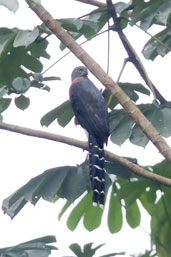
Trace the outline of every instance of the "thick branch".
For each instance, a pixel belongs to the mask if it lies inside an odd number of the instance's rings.
[[[75,56],[81,60],[94,75],[118,100],[125,110],[131,117],[141,128],[143,131],[158,149],[163,156],[169,161],[171,161],[171,149],[164,139],[160,135],[156,129],[153,126],[140,111],[138,108],[131,100],[123,91],[107,74],[91,57],[91,56],[86,53],[81,47],[60,25],[44,8],[44,7],[35,3],[30,0],[26,0],[30,7],[39,17],[44,23],[58,38],[61,41],[69,48],[71,52],[73,52]]]
[[[85,4],[89,4],[97,7],[103,7],[107,5],[99,1],[95,0],[77,0],[75,1],[81,2]]]
[[[11,124],[0,122],[0,129],[1,129],[25,135],[49,140],[59,142],[73,146],[84,149],[84,150],[88,150],[88,146],[87,142],[82,141],[67,137],[39,130],[36,130]],[[140,176],[157,182],[163,185],[171,187],[171,179],[152,173],[135,164],[124,158],[112,153],[108,151],[105,151],[105,158],[111,161],[116,161],[122,164],[133,171],[133,173]]]

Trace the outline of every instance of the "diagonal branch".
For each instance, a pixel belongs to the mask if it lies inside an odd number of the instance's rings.
[[[32,129],[15,125],[2,122],[0,122],[0,129],[1,129],[17,133],[24,135],[45,139],[70,145],[73,146],[86,150],[88,150],[88,146],[87,142],[82,141],[68,137],[51,133],[46,132],[44,131]],[[137,165],[124,158],[112,153],[113,152],[105,151],[105,158],[111,161],[116,161],[122,164],[128,168],[132,170],[133,173],[140,176],[151,180],[159,183],[163,185],[171,187],[171,179],[158,175],[159,174],[152,173]]]
[[[103,7],[107,5],[99,1],[95,0],[76,0],[77,2],[81,2],[81,3],[93,5],[99,7]]]
[[[55,34],[57,38],[65,44],[76,57],[80,59],[80,60],[94,75],[118,100],[125,110],[136,123],[140,126],[142,130],[153,143],[157,148],[162,155],[169,161],[171,161],[171,149],[164,139],[160,135],[159,133],[140,111],[138,108],[131,100],[123,91],[106,73],[100,66],[99,64],[94,61],[90,55],[71,37],[61,26],[43,6],[35,3],[31,0],[26,0],[26,1],[30,7],[37,15],[50,30]]]
[[[97,7],[103,7],[107,5],[99,1],[95,0],[77,0],[75,1],[81,2],[85,4],[89,4]]]
[[[147,85],[151,90],[155,99],[156,97],[162,104],[168,101],[162,96],[158,90],[151,81],[145,68],[138,55],[135,50],[130,43],[128,39],[124,33],[121,26],[120,22],[120,18],[117,17],[117,13],[116,12],[115,7],[112,3],[112,0],[107,0],[108,11],[110,14],[113,20],[113,22],[115,26],[115,31],[117,32],[120,39],[129,57],[128,56],[127,61],[132,62],[132,63],[138,71],[140,75],[143,79]]]

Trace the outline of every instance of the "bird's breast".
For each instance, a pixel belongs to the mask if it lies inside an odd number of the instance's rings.
[[[72,83],[69,89],[69,96],[71,96],[71,93],[74,86],[79,83],[85,80],[83,77],[79,77],[75,78],[72,82]]]

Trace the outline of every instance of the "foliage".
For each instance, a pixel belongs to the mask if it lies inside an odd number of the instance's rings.
[[[126,177],[124,173],[117,175],[119,167],[117,163],[109,165],[107,162],[106,166],[107,172],[116,176],[113,182],[108,178],[107,186],[109,187],[109,206],[105,206],[108,210],[108,217],[107,222],[110,233],[116,233],[120,231],[123,225],[123,212],[125,208],[127,222],[131,228],[136,228],[141,223],[140,207],[136,200],[140,201],[142,205],[151,216],[151,224],[152,242],[157,246],[158,254],[161,252],[161,256],[169,256],[170,250],[170,242],[168,238],[170,238],[170,226],[171,208],[170,201],[171,193],[169,188],[160,185],[152,181],[131,175],[129,171],[120,166],[120,171],[123,169],[130,175]],[[103,215],[103,210],[99,207],[93,207],[92,202],[92,196],[91,192],[88,192],[82,196],[81,200],[72,208],[72,202],[76,199],[89,188],[88,173],[88,163],[84,163],[77,168],[68,166],[55,168],[44,172],[44,173],[32,179],[25,185],[19,189],[6,199],[3,201],[3,210],[13,219],[28,201],[35,205],[41,197],[45,200],[52,202],[60,197],[64,198],[67,200],[59,214],[59,220],[69,208],[70,212],[67,221],[67,225],[70,230],[75,230],[81,220],[82,216],[84,226],[87,230],[91,231],[100,226]],[[171,168],[171,164],[164,161],[149,168],[152,172],[166,177],[171,178],[170,172]],[[157,192],[161,192],[159,200],[157,198]],[[73,186],[74,181],[79,182]],[[120,201],[124,199],[124,204]]]
[[[171,238],[171,206],[170,202],[171,194],[170,188],[160,185],[155,182],[133,175],[130,170],[119,163],[106,161],[106,196],[109,200],[109,204],[105,206],[107,214],[107,225],[110,233],[117,233],[123,228],[124,212],[126,213],[126,221],[131,228],[135,228],[141,224],[141,206],[151,215],[151,243],[156,247],[156,251],[147,251],[139,257],[159,256],[157,257],[169,257],[171,250],[170,242]],[[52,80],[60,80],[57,76],[43,77],[43,58],[49,59],[51,55],[47,54],[48,38],[52,33],[44,24],[36,27],[32,30],[22,30],[18,28],[11,29],[7,28],[0,28],[0,120],[3,120],[2,114],[10,105],[13,99],[15,104],[19,109],[24,110],[29,107],[30,100],[26,95],[31,88],[43,89],[49,92],[50,88],[45,82]],[[15,217],[28,202],[36,205],[40,198],[50,202],[56,201],[60,198],[66,198],[64,205],[57,218],[61,219],[64,213],[68,212],[67,225],[70,230],[74,231],[82,220],[85,227],[89,232],[99,227],[103,218],[103,210],[99,207],[92,206],[92,199],[88,174],[88,163],[86,161],[77,166],[66,166],[50,169],[35,177],[3,201],[3,209],[11,218]],[[138,26],[147,33],[151,27],[160,27],[160,31],[155,35],[151,36],[150,40],[144,45],[142,52],[145,58],[153,61],[158,56],[165,56],[171,51],[171,0],[153,0],[149,1],[133,0],[128,3],[116,2],[115,7],[122,31],[129,26]],[[110,141],[121,146],[128,139],[134,144],[145,147],[149,140],[143,132],[131,119],[120,106],[116,98],[111,96],[108,91],[104,89],[103,94],[110,109]],[[106,7],[99,8],[80,18],[69,18],[57,20],[70,34],[75,40],[82,37],[90,41],[100,33],[111,17],[108,13]],[[155,101],[147,104],[142,103],[138,105],[139,109],[156,128],[162,136],[168,138],[171,134],[170,124],[171,108],[171,102],[161,103]],[[0,256],[48,256],[55,247],[47,244],[55,242],[55,238],[51,235],[43,238],[32,240],[16,246],[0,249]],[[64,103],[50,111],[41,118],[41,125],[49,126],[55,120],[63,127],[67,126],[74,115],[67,99]],[[134,84],[127,82],[118,84],[136,104],[141,94],[149,96],[151,92],[138,82]],[[86,244],[83,249],[76,243],[69,247],[77,257],[92,256],[102,245],[92,248],[92,243]],[[145,168],[152,172],[170,178],[171,163],[163,161],[153,166]],[[6,7],[11,11],[16,12],[19,6],[18,0],[0,0],[0,4]],[[111,24],[110,29],[113,33],[117,32],[117,24]],[[112,253],[100,257],[115,256],[122,253]],[[62,51],[66,46],[61,43],[60,48]],[[71,204],[76,200],[76,205]],[[135,158],[130,161],[136,162]]]
[[[81,250],[81,247],[76,243],[71,245],[69,246],[71,247],[69,247],[76,256],[81,257],[92,257],[98,249],[102,247],[103,245],[103,244],[98,246],[94,248],[92,248],[93,243],[89,243],[85,245],[84,246],[83,250]],[[105,255],[99,257],[109,257],[116,256],[121,254],[125,254],[123,253],[112,253]]]
[[[56,242],[56,240],[54,236],[45,236],[45,237],[34,239],[30,241],[25,242],[15,246],[3,248],[0,248],[0,256],[3,257],[16,257],[16,256],[20,257],[24,256],[33,257],[39,257],[43,256],[45,257],[50,255],[52,250],[57,250],[57,248],[52,245],[48,245],[55,242]]]

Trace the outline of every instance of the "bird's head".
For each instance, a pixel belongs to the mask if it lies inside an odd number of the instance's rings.
[[[72,72],[71,77],[73,81],[75,78],[82,77],[86,77],[88,75],[88,71],[86,67],[82,66],[79,66],[75,68]]]

